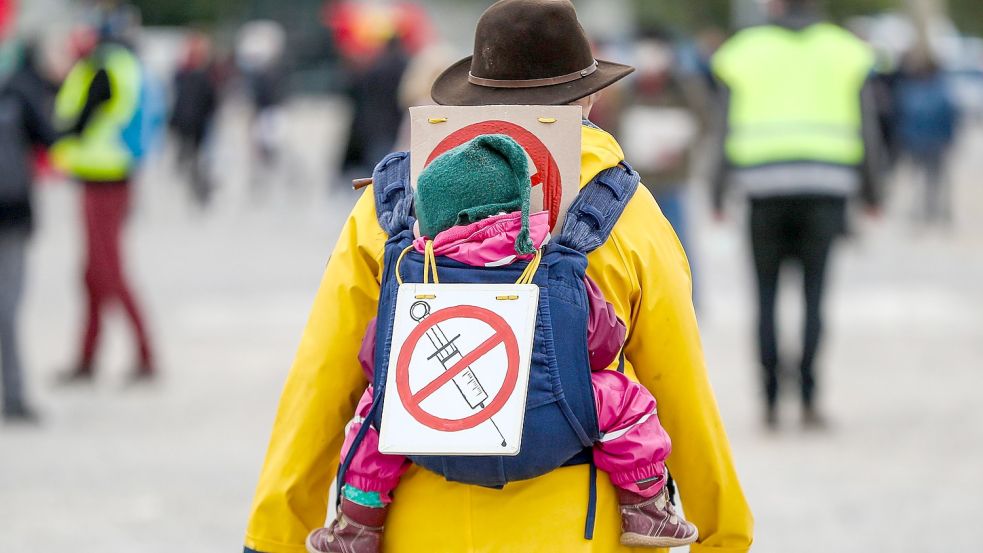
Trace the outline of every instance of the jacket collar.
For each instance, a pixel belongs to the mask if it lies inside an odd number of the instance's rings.
[[[801,31],[815,24],[823,22],[825,20],[818,11],[810,9],[800,9],[791,11],[774,21],[774,24],[787,29],[795,31]]]
[[[582,188],[600,172],[615,166],[624,160],[624,154],[622,149],[615,139],[608,133],[592,124],[588,125],[584,124],[582,128],[581,164],[580,187]]]

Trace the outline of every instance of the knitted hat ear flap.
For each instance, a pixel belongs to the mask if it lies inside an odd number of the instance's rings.
[[[528,198],[523,204],[521,210],[522,224],[521,229],[516,238],[515,247],[516,253],[521,255],[534,254],[536,250],[532,241],[529,228],[530,206]]]
[[[528,165],[525,150],[515,141],[505,136],[497,135],[478,137],[484,141],[485,145],[497,152],[507,160],[512,171],[521,201],[521,229],[517,236],[514,247],[517,254],[523,255],[535,253],[535,248],[530,235],[530,200],[531,182],[528,173]]]

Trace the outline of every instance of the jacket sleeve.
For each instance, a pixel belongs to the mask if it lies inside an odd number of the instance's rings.
[[[660,419],[671,437],[673,446],[667,465],[678,486],[687,516],[700,529],[700,541],[691,548],[692,552],[746,552],[752,541],[753,519],[736,474],[728,441],[706,370],[692,299],[691,275],[685,254],[674,232],[648,191],[640,186],[615,229],[613,237],[633,282],[629,286],[631,320],[625,353],[640,382],[650,390],[658,401]]]
[[[626,324],[618,317],[613,305],[606,301],[597,284],[589,277],[585,277],[584,282],[587,291],[588,305],[588,319],[587,342],[590,366],[592,371],[604,370],[616,360],[623,347],[626,334]]]
[[[370,187],[363,194],[346,222],[328,263],[294,361],[282,393],[269,445],[252,506],[245,542],[247,548],[262,553],[303,553],[306,536],[311,529],[322,526],[325,518],[329,486],[336,471],[346,423],[351,418],[359,396],[368,386],[358,362],[359,348],[367,325],[376,314],[385,234],[377,223],[372,192]]]
[[[882,183],[884,171],[884,152],[882,134],[878,117],[878,109],[873,80],[869,77],[863,87],[861,93],[862,134],[865,154],[863,163],[861,167],[861,198],[866,205],[872,207],[880,206],[882,198]]]
[[[58,138],[58,134],[46,114],[39,99],[32,96],[29,91],[19,90],[18,95],[24,108],[24,120],[28,136],[33,145],[46,148],[50,148]]]
[[[724,212],[730,168],[726,153],[726,143],[729,130],[730,92],[724,83],[718,82],[717,102],[713,107],[713,119],[710,132],[712,143],[709,153],[710,158],[708,180],[711,187],[711,198],[713,210],[717,213]]]

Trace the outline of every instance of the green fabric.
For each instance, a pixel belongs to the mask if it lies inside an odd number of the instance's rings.
[[[431,238],[453,226],[469,224],[503,212],[508,213],[522,210],[522,228],[516,240],[515,251],[521,255],[535,252],[529,232],[530,186],[527,158],[524,149],[513,139],[504,135],[493,134],[479,136],[437,157],[420,174],[415,195],[415,210],[421,234]]]
[[[367,491],[362,490],[349,484],[343,485],[342,493],[343,497],[355,503],[366,507],[375,508],[381,508],[386,507],[379,492]]]
[[[819,23],[798,31],[775,26],[762,26],[742,31],[724,45],[714,57],[712,64],[714,72],[730,89],[729,130],[725,148],[729,161],[736,166],[743,167],[787,161],[816,161],[848,165],[860,164],[864,156],[862,135],[861,90],[873,66],[874,58],[870,48],[848,32],[832,24]]]

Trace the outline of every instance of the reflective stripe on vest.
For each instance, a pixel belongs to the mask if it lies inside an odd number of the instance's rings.
[[[734,166],[743,167],[788,161],[814,161],[847,165],[858,165],[864,158],[860,94],[875,59],[869,48],[848,32],[832,24],[819,23],[797,32],[777,26],[763,26],[742,31],[725,44],[713,59],[713,72],[730,88],[729,131],[725,148],[729,160]]]
[[[96,56],[102,59],[100,64],[89,58],[79,61],[68,75],[56,98],[55,115],[62,128],[69,128],[75,124],[84,106],[90,85],[100,67],[107,71],[113,96],[95,110],[81,135],[65,137],[52,148],[52,158],[57,165],[77,178],[94,181],[120,180],[126,178],[130,171],[133,159],[122,138],[122,132],[138,108],[141,80],[140,64],[135,56],[123,47],[112,45],[103,45]]]

